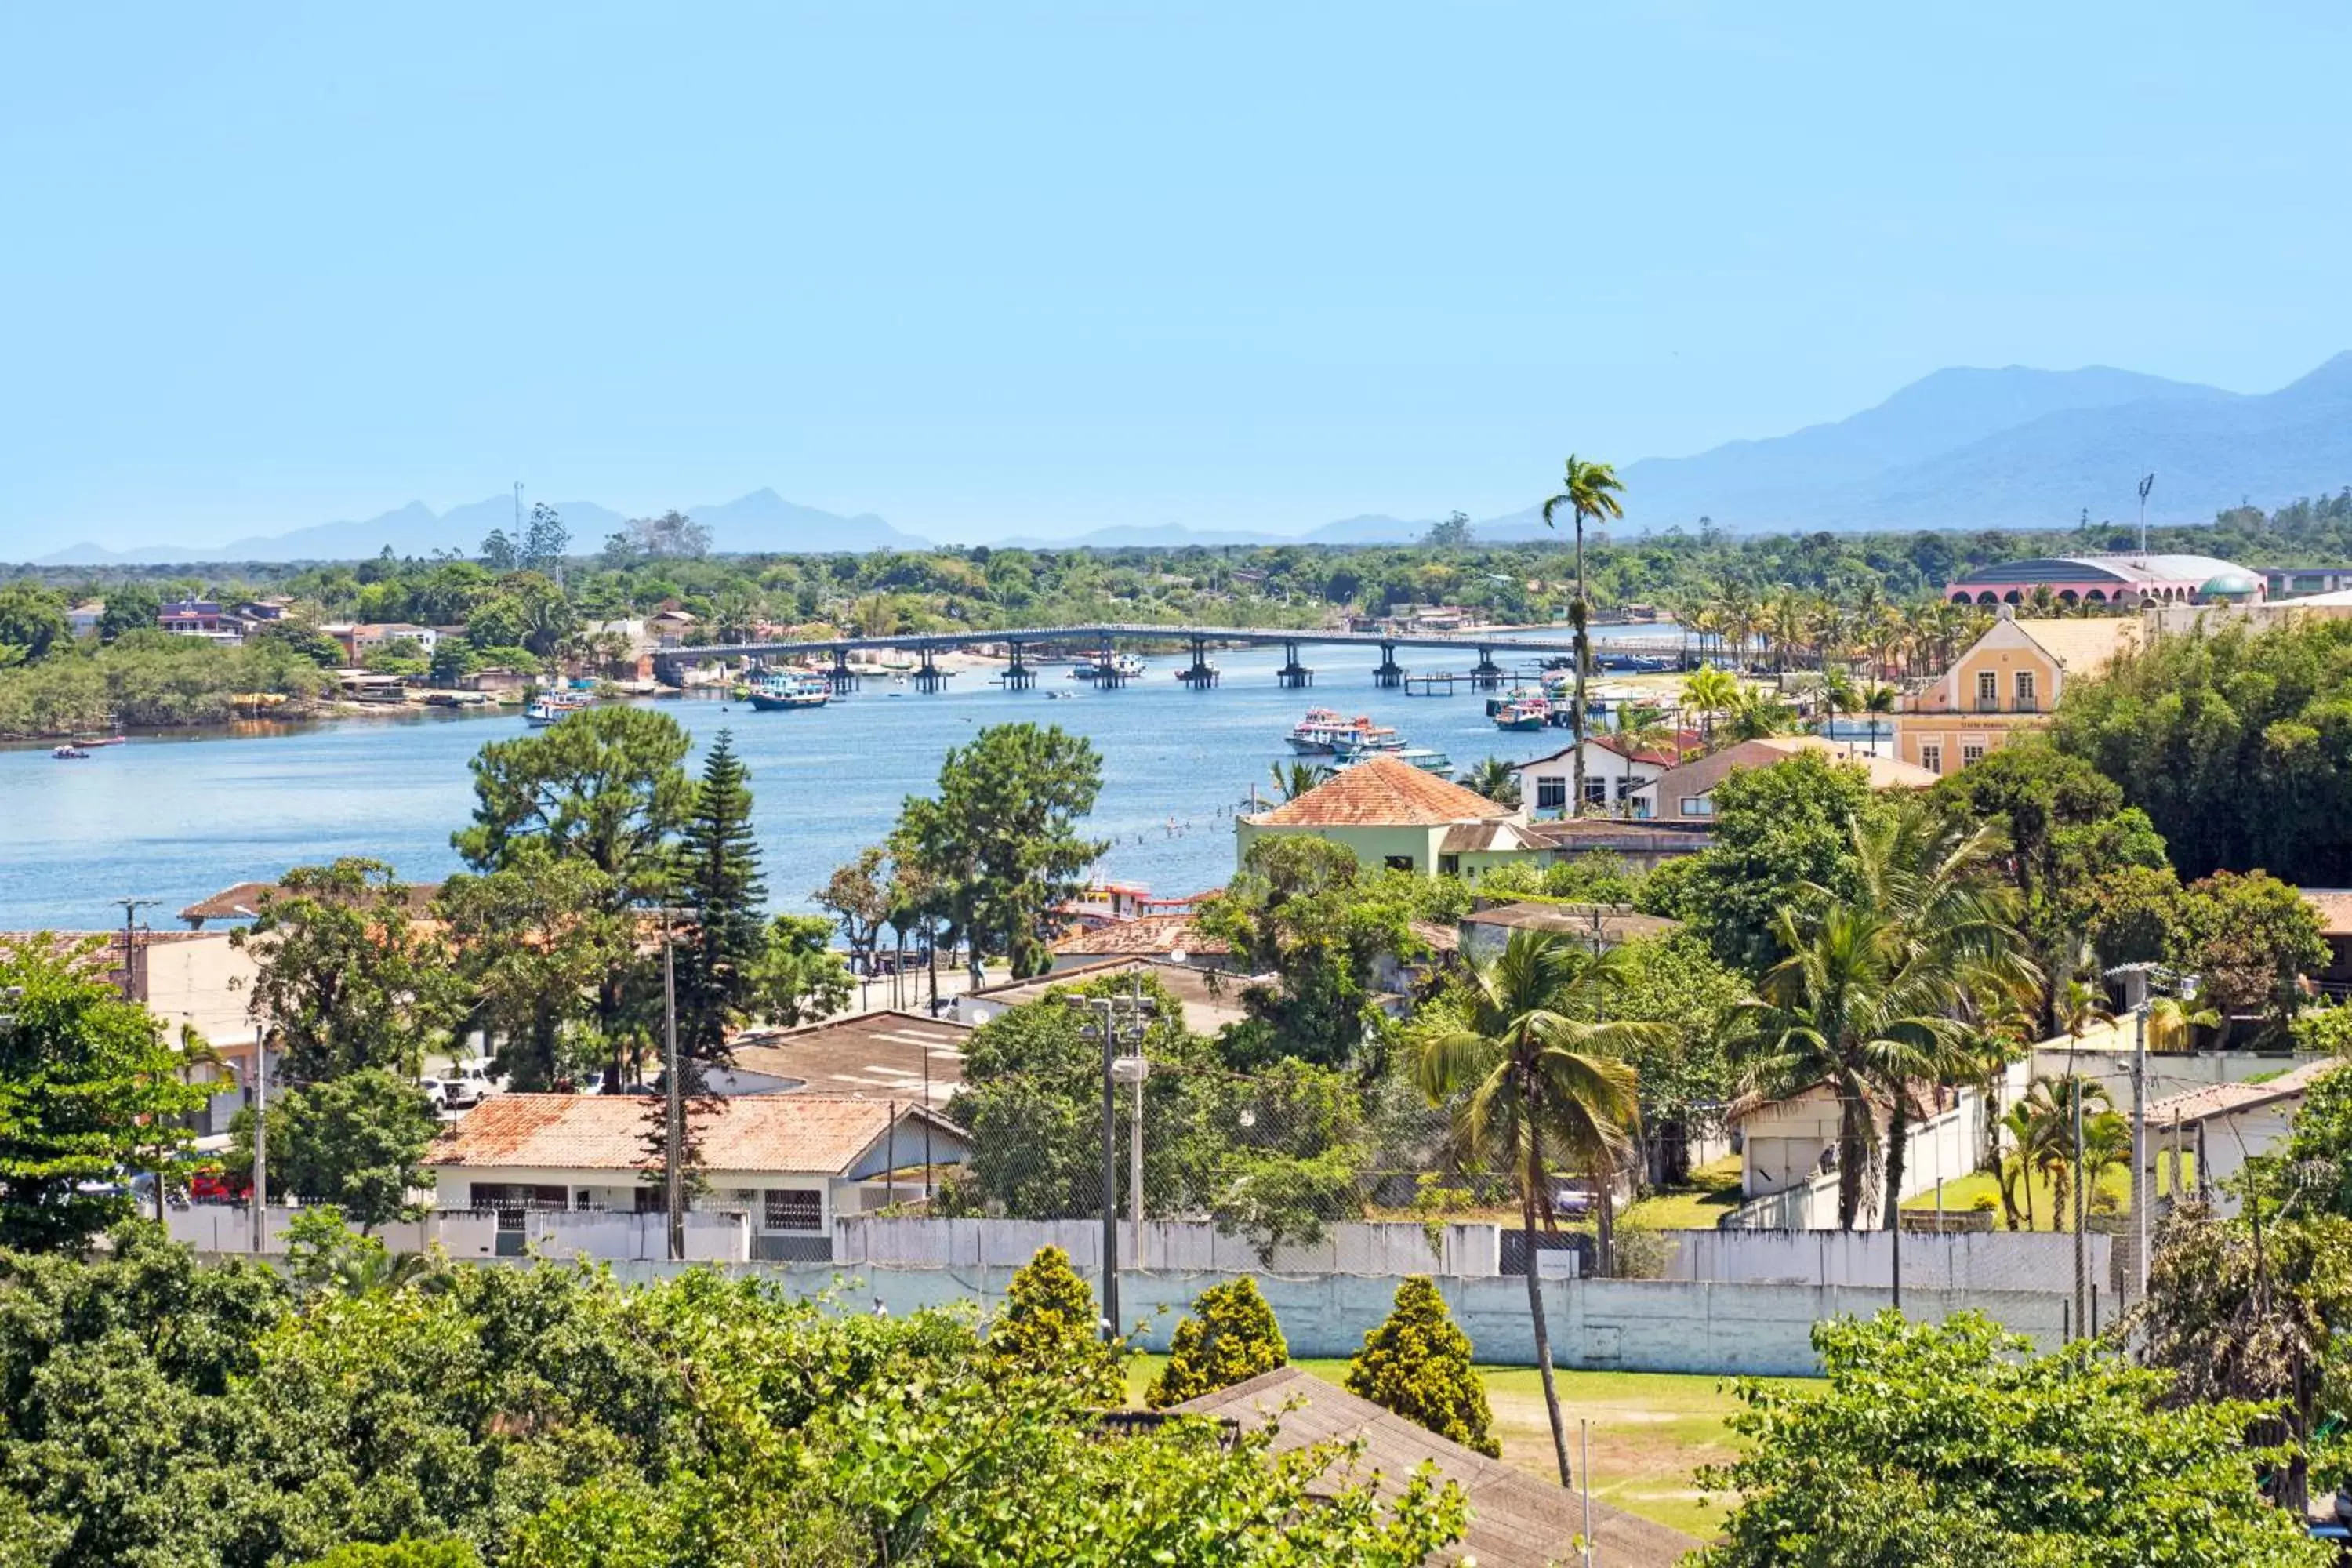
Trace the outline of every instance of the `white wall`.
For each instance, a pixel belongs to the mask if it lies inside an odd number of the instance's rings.
[[[440,1245],[454,1257],[489,1256],[494,1227],[494,1216],[463,1212],[432,1211],[418,1221],[397,1221],[376,1227],[373,1233],[393,1252],[422,1252]],[[247,1254],[251,1252],[251,1215],[247,1205],[205,1204],[184,1208],[166,1206],[166,1229],[172,1239],[205,1254]],[[272,1205],[268,1211],[265,1252],[278,1255],[285,1250],[285,1233],[298,1209]]]
[[[1494,1277],[1500,1268],[1500,1228],[1491,1224],[1446,1225],[1433,1248],[1427,1232],[1417,1224],[1331,1224],[1321,1242],[1286,1244],[1264,1262],[1248,1237],[1220,1232],[1207,1222],[1145,1222],[1142,1239],[1143,1263],[1150,1268],[1284,1273],[1335,1273],[1392,1278],[1414,1273]],[[943,1220],[845,1217],[836,1222],[835,1261],[845,1266],[879,1265],[930,1268],[1019,1267],[1045,1246],[1059,1247],[1085,1269],[1097,1268],[1102,1249],[1099,1221]],[[1134,1227],[1122,1220],[1118,1230],[1120,1266],[1136,1268]]]
[[[1895,1236],[1887,1232],[1714,1230],[1669,1232],[1678,1247],[1666,1274],[1672,1279],[1727,1283],[1798,1283],[1819,1286],[1880,1287],[1890,1285]],[[1913,1235],[1900,1238],[1906,1288],[1966,1292],[2029,1290],[2071,1294],[2074,1287],[2074,1237],[2069,1235],[2000,1232]],[[2088,1277],[2105,1289],[2112,1279],[2113,1237],[2093,1232],[2084,1237]]]

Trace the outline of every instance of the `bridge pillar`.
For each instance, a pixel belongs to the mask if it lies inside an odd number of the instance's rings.
[[[1204,690],[1217,684],[1219,673],[1206,658],[1206,638],[1193,636],[1191,639],[1192,650],[1192,664],[1178,673],[1177,679],[1198,690]]]
[[[1376,667],[1374,673],[1376,687],[1393,689],[1403,683],[1405,670],[1397,663],[1395,644],[1382,643],[1381,647],[1381,663]]]
[[[1302,689],[1312,685],[1313,671],[1299,661],[1299,643],[1286,639],[1286,664],[1277,671],[1279,686],[1290,689]]]
[[[1490,647],[1482,647],[1478,649],[1479,662],[1472,668],[1470,674],[1474,689],[1491,689],[1502,685],[1505,671],[1495,661]]]
[[[1115,689],[1125,684],[1127,678],[1120,674],[1115,665],[1116,650],[1111,639],[1106,635],[1099,640],[1096,658],[1096,683],[1099,689]]]
[[[833,667],[827,678],[834,695],[845,695],[856,689],[860,683],[859,679],[848,667],[846,648],[835,649]]]
[[[924,647],[921,651],[921,662],[913,678],[913,682],[918,690],[934,693],[942,686],[946,678],[935,666],[931,648]]]
[[[1025,690],[1033,687],[1035,679],[1034,672],[1024,661],[1022,645],[1016,641],[1009,641],[1008,645],[1009,661],[1002,681],[1007,689]]]

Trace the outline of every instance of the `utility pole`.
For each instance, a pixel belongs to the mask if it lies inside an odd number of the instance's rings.
[[[124,897],[113,900],[124,911],[124,947],[122,996],[125,1001],[142,1001],[143,989],[139,973],[136,913],[139,909],[154,905],[162,900],[151,898]]]
[[[267,1201],[267,1125],[269,1031],[265,1019],[256,1030],[253,1083],[253,1156],[251,1193],[252,1250],[257,1260],[266,1250]]]
[[[2084,1187],[2083,1079],[2078,1063],[2070,1076],[2072,1092],[2072,1131],[2074,1163],[2073,1203],[2074,1285],[2074,1319],[2078,1328],[2085,1322],[2087,1275],[2084,1225],[2087,1205]]]
[[[1082,1028],[1082,1037],[1102,1045],[1101,1205],[1102,1237],[1101,1283],[1102,1335],[1108,1342],[1118,1336],[1118,1167],[1116,1087],[1124,1068],[1135,1074],[1139,1127],[1143,1040],[1149,1017],[1156,1009],[1154,1001],[1142,995],[1139,978],[1127,994],[1090,997],[1066,993],[1065,1003],[1100,1016]],[[1135,1149],[1135,1208],[1139,1242],[1141,1207],[1139,1135]],[[1120,1045],[1133,1045],[1136,1053],[1130,1067],[1119,1055]]]
[[[682,1261],[685,1254],[684,1219],[685,1184],[683,1166],[685,1120],[676,1018],[671,909],[661,910],[664,975],[665,1082],[666,1086],[665,1193],[668,1258],[673,1261]]]
[[[2107,977],[2122,981],[2135,1022],[2135,1039],[2131,1068],[2133,1099],[2132,1187],[2136,1248],[2134,1300],[2147,1300],[2150,1258],[2149,1214],[2155,1196],[2151,1170],[2155,1152],[2149,1146],[2147,1124],[2147,1034],[2156,988],[2160,984],[2180,997],[2193,999],[2199,989],[2198,976],[2173,972],[2153,963],[2124,964],[2107,972]]]

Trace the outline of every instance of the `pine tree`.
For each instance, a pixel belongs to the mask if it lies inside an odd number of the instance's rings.
[[[730,1022],[740,1015],[753,989],[753,975],[767,938],[758,845],[751,823],[752,798],[747,769],[732,749],[731,731],[721,730],[708,755],[679,852],[679,889],[683,902],[692,912],[693,930],[676,955],[679,1052],[689,1089],[698,1089],[703,1068],[727,1060],[726,1039]]]
[[[1428,1276],[1411,1276],[1399,1287],[1391,1315],[1365,1338],[1364,1346],[1350,1362],[1344,1383],[1347,1390],[1477,1452],[1499,1458],[1501,1449],[1491,1432],[1492,1415],[1484,1386],[1472,1366],[1472,1342],[1452,1321],[1444,1300]]]
[[[1146,1393],[1146,1403],[1153,1409],[1165,1408],[1243,1382],[1287,1363],[1287,1346],[1276,1316],[1250,1277],[1244,1276],[1202,1291],[1171,1337],[1170,1360]]]
[[[1095,1401],[1107,1405],[1124,1404],[1126,1389],[1121,1347],[1101,1338],[1101,1320],[1093,1294],[1059,1247],[1043,1247],[1015,1275],[1008,1287],[1006,1306],[988,1331],[987,1352],[994,1374],[1068,1382]]]

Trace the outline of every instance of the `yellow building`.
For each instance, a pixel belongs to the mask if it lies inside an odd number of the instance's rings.
[[[2004,607],[1992,627],[1957,659],[1939,680],[1916,696],[1896,717],[1896,754],[1901,761],[1939,774],[1966,767],[2021,732],[2045,727],[2069,679],[2095,679],[2114,659],[2137,648],[2144,634],[2140,620],[2126,616],[2075,619],[2017,619]]]
[[[1425,875],[1457,874],[1472,879],[1490,866],[1544,853],[1546,847],[1525,831],[1525,815],[1392,757],[1380,756],[1342,768],[1320,785],[1273,809],[1236,819],[1237,856],[1244,856],[1257,838],[1280,834],[1309,835],[1347,846],[1367,868],[1391,868]]]

